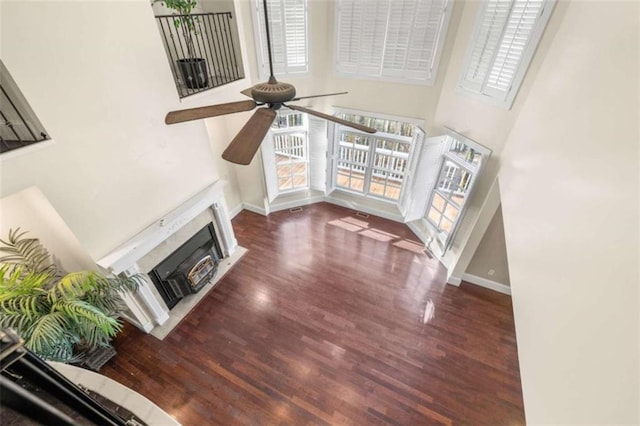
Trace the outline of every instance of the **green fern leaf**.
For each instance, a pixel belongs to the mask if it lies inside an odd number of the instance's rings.
[[[67,320],[64,315],[58,312],[52,312],[37,319],[28,332],[30,337],[25,341],[25,346],[40,355],[46,356],[57,348],[56,347],[64,343],[68,339],[68,335],[66,331],[69,325]]]
[[[47,272],[57,274],[57,268],[51,262],[51,258],[49,253],[37,239],[29,238],[24,237],[27,232],[20,232],[20,228],[9,231],[9,235],[7,240],[0,240],[1,245],[0,249],[0,253],[7,253],[7,255],[0,257],[0,262],[7,264],[22,265],[30,272]]]

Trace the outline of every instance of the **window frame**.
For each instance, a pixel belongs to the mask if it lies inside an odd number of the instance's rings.
[[[556,0],[543,0],[543,6],[531,32],[508,91],[503,96],[498,93],[488,93],[483,88],[477,89],[471,87],[465,77],[471,64],[474,48],[478,40],[484,17],[489,5],[489,1],[483,2],[478,11],[475,20],[474,28],[468,43],[461,71],[456,86],[456,92],[464,95],[507,110],[511,109],[524,80],[526,74],[536,52],[556,3]],[[496,58],[495,52],[484,79],[483,87],[485,86]],[[504,37],[506,23],[501,31],[501,35],[495,46],[499,47]],[[526,0],[512,0],[509,15],[510,17],[514,4],[519,1],[528,1]]]
[[[431,58],[431,71],[429,77],[425,79],[412,78],[406,75],[411,72],[406,69],[406,62],[403,70],[404,76],[383,75],[384,69],[384,49],[386,51],[388,27],[385,27],[385,37],[383,52],[380,59],[380,75],[363,74],[362,72],[356,72],[352,73],[339,70],[340,64],[339,57],[340,35],[340,10],[341,0],[336,0],[334,11],[333,71],[335,75],[341,77],[409,84],[431,86],[435,85],[437,78],[439,66],[446,38],[448,28],[452,14],[454,0],[444,0],[445,5],[443,9],[443,13],[440,19],[440,28],[436,36],[438,40],[434,43],[435,49],[435,54]],[[387,0],[387,23],[389,20],[389,11],[394,0]],[[411,31],[408,38],[411,39]]]
[[[269,68],[269,60],[266,45],[267,41],[265,36],[263,36],[264,20],[261,16],[262,0],[252,0],[253,33],[254,37],[258,75],[261,80],[265,80],[269,78],[270,73]],[[304,4],[305,30],[304,38],[305,42],[305,64],[301,70],[294,67],[289,67],[286,63],[286,33],[282,35],[285,48],[285,62],[283,71],[279,70],[274,57],[274,74],[276,77],[285,76],[303,76],[308,74],[310,69],[309,60],[309,36],[310,32],[309,11],[308,0],[302,0]],[[275,35],[273,31],[273,19],[270,14],[270,36],[273,44]],[[283,11],[285,8],[285,4],[287,0],[267,0],[268,3],[273,2],[279,2]]]
[[[437,242],[442,254],[448,250],[464,217],[468,207],[469,200],[473,195],[475,186],[485,167],[488,160],[492,154],[492,150],[448,128],[445,128],[445,135],[447,138],[444,151],[441,156],[439,169],[433,186],[430,190],[430,193],[423,216],[423,220],[434,235],[431,239]],[[451,197],[444,193],[439,187],[441,176],[446,166],[447,162],[452,162],[461,169],[469,173],[472,177],[467,181],[464,199],[461,204],[452,203]],[[444,198],[445,202],[453,205],[459,209],[455,220],[446,219],[452,222],[450,231],[445,235],[439,225],[445,215],[446,205],[442,210],[440,220],[438,224],[434,224],[429,215],[436,196]],[[452,145],[456,142],[463,144],[481,155],[477,165],[466,161],[462,159],[451,150]]]
[[[408,176],[415,171],[411,170],[413,156],[416,155],[415,130],[412,136],[404,136],[378,131],[374,135],[335,123],[331,123],[330,138],[329,142],[333,161],[330,162],[329,169],[330,174],[328,180],[331,191],[337,191],[360,197],[367,198],[391,204],[400,205]],[[375,166],[377,139],[382,139],[409,145],[409,151],[405,160],[405,169],[402,173],[403,177],[398,190],[398,198],[394,199],[374,194],[371,190],[371,180],[375,169],[381,169]],[[371,139],[367,149],[367,163],[365,167],[362,192],[338,185],[338,164],[342,162],[360,166],[361,163],[339,159],[339,151],[342,132],[364,137]],[[423,121],[418,119],[342,108],[334,108],[335,115],[346,114],[354,114],[375,119],[403,122],[420,129],[423,125]],[[386,193],[386,178],[384,188]]]
[[[275,191],[275,194],[269,196],[270,201],[280,196],[309,190],[311,186],[309,139],[309,127],[307,114],[297,111],[286,109],[280,109],[276,118],[265,138],[262,144],[262,155],[265,178],[268,192]],[[277,136],[288,136],[286,135],[299,136],[304,136],[304,144],[303,149],[305,158],[300,160],[295,160],[295,164],[306,163],[306,185],[298,187],[293,186],[289,189],[280,189],[280,178],[278,174],[278,167],[277,154],[275,145]],[[291,116],[292,115],[300,115],[302,118],[302,124],[297,126],[287,126],[282,128],[272,127],[278,122],[279,118]],[[267,173],[273,173],[272,177],[275,177],[275,186],[269,190],[268,178],[266,176]],[[292,173],[291,178],[296,175]],[[290,162],[290,167],[294,164]]]

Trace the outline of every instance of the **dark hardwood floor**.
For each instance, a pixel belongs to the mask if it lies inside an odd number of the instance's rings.
[[[445,285],[445,269],[421,251],[422,246],[406,226],[374,217],[363,218],[346,209],[323,203],[305,207],[302,212],[276,212],[266,218],[244,210],[233,222],[238,242],[250,250],[241,260],[163,342],[130,326],[116,340],[118,355],[101,372],[144,395],[184,425],[279,424],[391,424],[412,425],[435,424],[508,425],[525,423],[511,302],[506,296],[464,283],[460,288]]]

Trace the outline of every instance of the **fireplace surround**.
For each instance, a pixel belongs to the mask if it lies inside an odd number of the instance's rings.
[[[99,266],[112,273],[128,275],[142,273],[144,278],[137,292],[123,294],[123,299],[127,305],[125,319],[148,333],[168,322],[175,323],[175,318],[170,322],[172,313],[161,292],[157,289],[152,277],[154,269],[176,252],[191,239],[196,237],[196,249],[193,255],[200,256],[209,245],[213,264],[237,257],[236,251],[238,247],[231,223],[231,218],[225,202],[223,193],[224,181],[219,180],[201,191],[134,236],[97,262]],[[209,232],[211,244],[197,238],[199,232]],[[174,265],[178,270],[183,262]],[[184,273],[183,269],[176,274]]]

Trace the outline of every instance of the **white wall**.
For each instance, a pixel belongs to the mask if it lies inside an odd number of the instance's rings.
[[[169,110],[216,102],[227,89],[237,93],[246,82],[179,102],[149,0],[120,2],[60,1],[2,1],[1,43],[2,59],[25,96],[56,143],[49,146],[2,160],[0,195],[4,196],[33,185],[39,187],[94,259],[100,257],[218,178],[228,178],[230,172],[214,151],[227,142],[226,136],[209,138],[202,122],[165,126],[164,117]]]
[[[526,416],[529,424],[639,424],[639,319],[638,315],[639,197],[639,30],[640,2],[576,1],[569,4],[561,24],[507,140],[500,182]]]
[[[26,238],[36,238],[65,270],[69,272],[85,270],[96,270],[96,265],[86,252],[60,216],[39,189],[35,187],[31,187],[0,199],[0,238],[6,241],[10,230],[16,231],[19,227],[21,232],[27,231]]]
[[[498,172],[501,160],[501,153],[505,145],[507,137],[528,95],[531,85],[560,25],[567,6],[567,2],[559,2],[554,9],[511,109],[497,107],[458,92],[456,88],[463,62],[481,3],[477,1],[462,1],[464,6],[459,24],[456,28],[453,49],[435,114],[433,128],[436,133],[442,131],[444,127],[448,127],[466,136],[491,149],[492,155],[475,187],[475,194],[468,202],[467,212],[458,229],[450,249],[443,258],[443,262],[450,270],[450,282],[456,283],[468,265],[464,260],[472,257],[475,246],[471,247],[471,253],[464,252],[469,249],[469,240],[480,240],[487,227],[477,227],[477,218]],[[456,271],[452,279],[452,271]],[[475,232],[480,235],[471,235]]]
[[[509,286],[510,284],[506,246],[504,231],[502,210],[499,206],[486,230],[466,270],[466,273],[478,277],[498,283]]]

